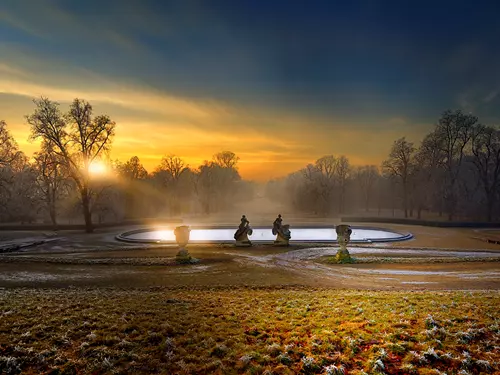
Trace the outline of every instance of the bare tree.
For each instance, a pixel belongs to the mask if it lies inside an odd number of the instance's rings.
[[[497,203],[498,192],[500,189],[500,130],[492,127],[477,125],[472,136],[472,148],[473,157],[472,161],[474,165],[485,195],[486,201],[486,206],[485,215],[487,221],[492,221]]]
[[[373,165],[367,165],[358,168],[356,172],[356,177],[359,182],[364,198],[365,210],[367,213],[369,210],[370,204],[375,184],[380,175],[379,176],[379,171],[377,166]]]
[[[19,156],[20,151],[19,151],[17,143],[8,131],[6,122],[0,119],[0,167],[8,165],[15,160],[15,158]]]
[[[167,155],[169,156],[163,157],[157,170],[158,171],[162,171],[166,172],[169,180],[177,181],[181,175],[188,167],[182,159],[174,155]]]
[[[447,110],[443,114],[435,128],[434,135],[437,139],[438,149],[443,153],[443,166],[445,173],[445,187],[444,196],[449,220],[453,220],[458,201],[457,184],[464,157],[466,154],[466,148],[472,138],[474,130],[478,120],[474,115],[462,113],[460,110],[453,111]]]
[[[394,142],[388,159],[382,163],[382,170],[388,175],[396,178],[401,182],[403,190],[403,205],[405,217],[406,219],[408,216],[408,206],[409,184],[413,166],[413,160],[412,160],[415,149],[412,142],[408,142],[404,136]]]
[[[11,172],[13,164],[24,161],[24,154],[20,151],[19,151],[17,143],[11,135],[7,128],[7,124],[2,120],[0,120],[0,169],[8,168],[3,172],[5,173],[0,173],[0,189],[7,189],[8,192],[7,186],[12,183],[12,179],[14,176]]]
[[[444,194],[442,180],[442,176],[443,154],[440,150],[439,145],[439,140],[434,132],[425,136],[415,154],[414,172],[412,176],[413,188],[413,195],[415,199],[417,208],[417,218],[420,219],[423,209],[429,209],[435,202],[440,200]]]
[[[193,176],[194,190],[200,201],[204,213],[208,214],[216,211],[220,211],[229,207],[234,203],[234,196],[244,187],[240,184],[241,178],[237,170],[233,167],[222,166],[214,161],[206,161],[201,165]]]
[[[302,173],[307,182],[305,186],[303,186],[302,196],[309,195],[316,193],[322,198],[323,204],[318,207],[317,206],[315,212],[318,208],[324,214],[328,214],[332,208],[332,197],[334,190],[336,166],[337,160],[333,155],[328,155],[317,159],[314,165],[307,165],[302,171]],[[307,199],[319,203],[314,199]]]
[[[224,168],[234,168],[236,169],[237,164],[240,158],[233,152],[229,151],[223,151],[218,153],[213,156],[213,161],[218,165]]]
[[[198,197],[204,214],[210,214],[214,205],[214,197],[216,193],[217,186],[216,167],[221,167],[212,162],[205,161],[198,169],[196,174],[193,174],[192,179],[194,185],[194,189],[195,193]]]
[[[157,189],[156,189],[148,184],[148,173],[137,156],[132,156],[127,162],[123,163],[116,161],[114,168],[120,178],[119,180],[120,188],[124,202],[124,213],[127,218],[131,218],[137,215],[145,214],[150,204],[157,196]],[[147,195],[143,194],[147,191]]]
[[[157,182],[166,193],[166,197],[171,213],[178,214],[180,210],[181,206],[180,200],[182,193],[179,182],[182,175],[190,169],[181,158],[174,155],[169,155],[162,158],[160,165],[156,169],[153,174],[153,179],[157,181]]]
[[[79,192],[86,229],[88,233],[93,231],[91,208],[91,199],[92,193],[90,185],[90,178],[89,169],[91,164],[97,160],[110,149],[112,139],[115,133],[115,123],[106,115],[92,117],[92,106],[86,101],[79,99],[73,101],[67,114],[63,115],[59,109],[59,104],[43,97],[34,101],[36,107],[33,114],[26,116],[26,120],[31,126],[31,139],[41,138],[63,161],[71,177],[75,182]]]
[[[26,156],[20,151],[16,158],[6,167],[2,169],[2,173],[8,176],[9,183],[2,191],[2,195],[4,199],[2,206],[6,210],[4,217],[10,220],[21,221],[22,224],[26,222],[32,223],[36,218],[39,208],[35,182],[36,176],[35,171],[31,167]]]
[[[336,170],[337,159],[332,155],[327,155],[329,156],[325,156],[315,161],[315,166],[320,173],[328,180],[333,180],[335,176]]]
[[[148,173],[140,161],[139,157],[133,156],[125,163],[116,162],[116,168],[120,176],[129,180],[142,180],[148,177]]]
[[[350,178],[351,167],[348,158],[342,155],[337,160],[335,167],[335,171],[338,183],[339,189],[339,198],[338,202],[339,206],[339,213],[344,213],[345,207],[346,188],[347,186],[349,176]]]
[[[49,215],[53,225],[57,225],[57,210],[58,202],[65,188],[68,186],[67,181],[67,172],[64,168],[65,163],[60,156],[53,152],[49,145],[42,145],[42,150],[34,155],[33,167],[36,172],[37,176],[35,181],[40,194],[41,194],[41,199]]]

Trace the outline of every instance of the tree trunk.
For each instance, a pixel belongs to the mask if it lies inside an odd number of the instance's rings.
[[[84,217],[85,225],[85,230],[88,234],[93,232],[92,217],[90,207],[90,198],[89,193],[87,188],[83,188],[81,192],[81,196],[83,213]]]
[[[56,209],[54,204],[51,204],[51,206],[49,210],[49,214],[51,219],[51,221],[54,227],[58,226],[57,225]]]
[[[409,215],[411,217],[413,217],[414,207],[414,202],[412,197],[410,200]]]
[[[496,204],[496,199],[495,194],[494,192],[491,192],[487,193],[487,205],[486,210],[487,208],[486,215],[487,222],[492,222],[493,220],[493,216],[494,208]]]
[[[55,227],[57,226],[56,209],[55,194],[51,193],[52,192],[47,192],[45,196],[46,201],[48,208],[50,218],[53,225]]]

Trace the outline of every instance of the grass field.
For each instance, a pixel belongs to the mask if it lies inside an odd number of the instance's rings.
[[[0,373],[55,374],[148,374],[152,373],[171,374],[295,374],[498,374],[500,370],[500,294],[496,292],[405,292],[349,291],[293,287],[275,288],[136,289],[99,288],[41,289],[0,289]]]

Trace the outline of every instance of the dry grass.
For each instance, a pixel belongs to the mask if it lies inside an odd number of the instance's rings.
[[[314,374],[487,374],[500,372],[500,322],[498,312],[500,297],[498,292],[451,292],[429,293],[339,291],[301,288],[237,289],[195,289],[63,289],[26,289],[0,290],[0,373],[55,374],[99,373],[228,374]]]

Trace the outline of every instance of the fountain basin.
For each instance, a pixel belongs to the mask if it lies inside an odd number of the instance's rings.
[[[116,239],[121,241],[137,243],[158,243],[175,244],[174,228],[168,227],[161,228],[147,228],[130,231],[119,234]],[[351,243],[395,242],[407,240],[413,238],[412,233],[401,233],[386,229],[362,227],[352,227]],[[337,243],[337,235],[334,227],[319,227],[295,227],[291,229],[291,243]],[[234,243],[234,238],[235,228],[231,227],[191,227],[191,230],[189,243],[197,243],[201,244],[208,243]],[[271,228],[262,227],[253,228],[253,233],[249,238],[252,243],[272,243],[277,237],[271,233]]]

